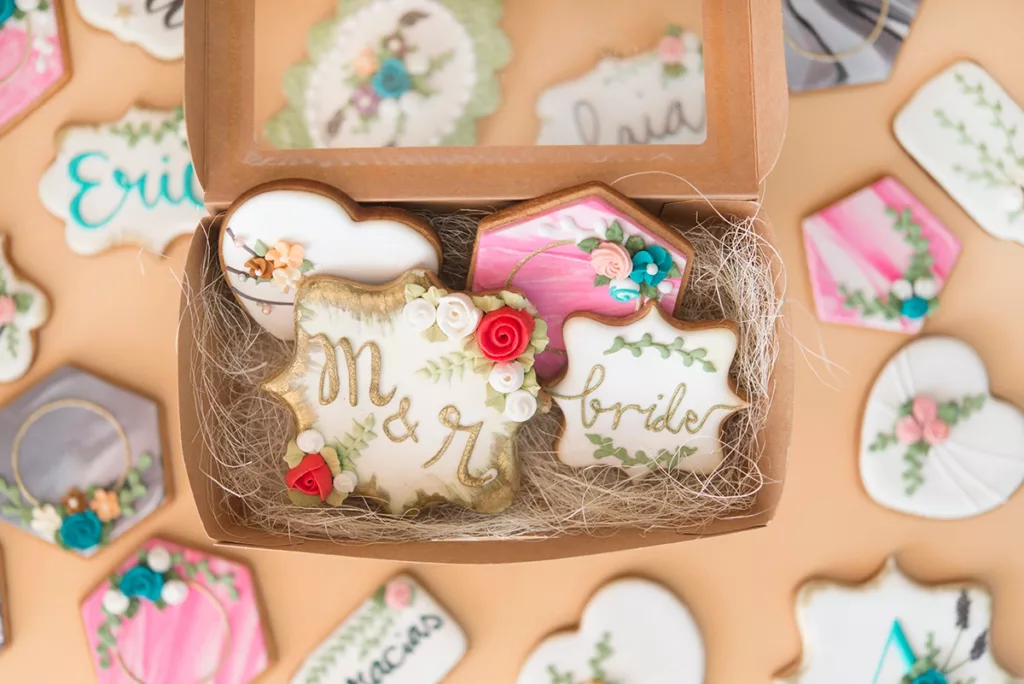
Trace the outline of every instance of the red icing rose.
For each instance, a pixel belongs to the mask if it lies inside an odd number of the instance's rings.
[[[484,315],[476,331],[477,344],[486,358],[497,363],[512,361],[525,352],[535,328],[535,320],[527,311],[514,309],[510,307],[504,307]]]
[[[333,487],[333,476],[323,457],[319,454],[308,454],[296,467],[289,470],[285,478],[287,487],[305,494],[319,497],[323,502],[330,495]]]

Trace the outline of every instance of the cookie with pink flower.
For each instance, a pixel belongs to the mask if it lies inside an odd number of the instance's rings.
[[[962,341],[947,337],[927,337],[904,347],[890,360],[874,385],[865,408],[860,451],[860,472],[866,491],[877,503],[897,511],[929,518],[946,519],[973,517],[1004,504],[1024,482],[1024,415],[1019,408],[991,396],[987,368],[975,350]]]
[[[35,285],[24,280],[16,273],[7,258],[4,236],[0,235],[0,382],[12,382],[22,377],[30,367],[35,355],[35,331],[48,321],[50,313],[49,300]]]

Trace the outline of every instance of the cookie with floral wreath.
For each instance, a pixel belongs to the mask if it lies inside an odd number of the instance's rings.
[[[287,404],[296,416],[297,438],[287,446],[283,479],[291,501],[301,506],[342,505],[350,495],[362,497],[395,515],[445,501],[483,513],[498,513],[509,506],[520,484],[516,440],[522,425],[549,405],[536,376],[535,359],[547,346],[547,326],[522,294],[512,289],[478,293],[453,292],[443,287],[432,273],[413,269],[397,280],[375,287],[320,275],[303,283],[296,298],[296,345],[290,365],[262,385]]]
[[[0,233],[0,382],[11,382],[24,376],[35,358],[35,332],[49,320],[50,306],[47,297],[33,284],[20,278],[6,257],[6,236]]]
[[[81,612],[95,672],[100,684],[120,684],[124,682],[215,682],[219,684],[247,684],[258,679],[271,664],[270,640],[252,572],[244,564],[158,539],[152,539],[127,558],[82,601]]]
[[[335,17],[319,24],[310,31],[308,60],[287,72],[284,89],[289,105],[268,123],[265,134],[272,144],[282,148],[420,147],[476,144],[476,120],[495,111],[500,100],[496,73],[510,58],[509,42],[499,25],[503,11],[502,0],[341,0]]]

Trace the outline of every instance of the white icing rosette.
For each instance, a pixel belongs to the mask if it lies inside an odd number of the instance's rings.
[[[403,316],[406,322],[417,332],[423,332],[433,326],[437,319],[438,311],[430,302],[422,298],[418,298],[408,303],[403,310]]]
[[[937,280],[931,277],[922,277],[915,281],[913,287],[913,291],[917,296],[927,300],[931,300],[939,294],[939,286]]]
[[[187,599],[190,591],[188,586],[185,582],[175,579],[166,582],[161,591],[161,599],[170,606],[178,606],[184,603]]]
[[[516,361],[511,362],[496,364],[490,373],[488,381],[491,387],[499,393],[506,394],[516,391],[522,388],[525,378],[525,370],[522,364]]]
[[[170,553],[164,547],[154,547],[148,553],[146,563],[150,569],[159,574],[165,573],[171,569],[172,561]]]
[[[537,410],[538,405],[537,400],[530,392],[523,390],[518,390],[509,394],[506,400],[504,413],[505,417],[512,421],[521,423],[526,421],[533,417]]]
[[[482,317],[482,311],[475,306],[471,298],[463,293],[455,293],[441,298],[437,308],[437,325],[449,339],[455,341],[460,340],[474,333]]]
[[[358,477],[356,473],[345,470],[333,478],[333,486],[334,490],[346,496],[354,492],[358,484]]]
[[[130,605],[130,600],[125,594],[118,590],[114,589],[109,589],[103,594],[102,605],[103,609],[108,613],[114,615],[123,615],[128,609]]]
[[[303,453],[310,454],[318,454],[326,445],[323,435],[319,432],[312,429],[304,431],[297,436],[296,443],[299,448]]]

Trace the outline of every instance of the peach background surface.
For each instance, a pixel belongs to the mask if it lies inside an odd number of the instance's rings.
[[[801,218],[888,173],[900,179],[961,237],[965,251],[944,295],[944,305],[925,332],[956,334],[975,346],[989,365],[995,393],[1024,407],[1024,356],[1017,341],[1024,335],[1024,246],[992,240],[899,148],[890,131],[892,117],[916,87],[960,57],[976,59],[1019,101],[1024,102],[1024,73],[1015,54],[1024,8],[1020,0],[927,0],[890,84],[801,96],[793,100],[788,140],[778,164],[766,184],[766,212],[772,217],[789,271],[793,334],[809,351],[798,358],[796,426],[787,488],[776,521],[766,529],[664,548],[522,566],[413,568],[413,572],[462,623],[471,641],[471,652],[448,680],[451,684],[510,683],[533,646],[550,631],[574,623],[590,594],[612,577],[635,572],[663,581],[689,603],[708,643],[708,684],[766,684],[773,673],[798,658],[800,647],[792,600],[802,580],[815,575],[861,580],[879,568],[889,554],[898,554],[909,572],[929,582],[973,577],[992,587],[996,605],[993,635],[995,653],[1006,668],[1024,676],[1024,547],[1020,542],[1024,492],[993,513],[965,522],[926,522],[889,512],[870,501],[858,481],[855,453],[861,407],[876,373],[907,337],[816,323],[813,315],[800,231]],[[160,400],[177,494],[174,501],[91,561],[75,558],[10,527],[1,528],[12,614],[12,643],[0,656],[0,682],[92,681],[91,667],[77,605],[87,591],[149,536],[158,535],[201,547],[206,542],[186,482],[177,436],[175,333],[186,240],[176,241],[165,258],[128,248],[89,259],[76,256],[64,245],[63,228],[38,202],[36,184],[54,155],[54,135],[63,123],[115,120],[134,102],[170,108],[181,101],[183,65],[162,64],[105,33],[88,28],[72,8],[68,20],[75,74],[68,86],[0,141],[0,230],[11,234],[10,255],[15,264],[53,297],[53,318],[40,334],[38,359],[25,379],[0,388],[0,401],[7,401],[63,363],[72,362]],[[302,658],[381,582],[405,568],[397,564],[251,550],[235,555],[250,561],[263,594],[280,658],[264,681],[285,683]],[[830,370],[816,355],[824,354],[836,365]]]

